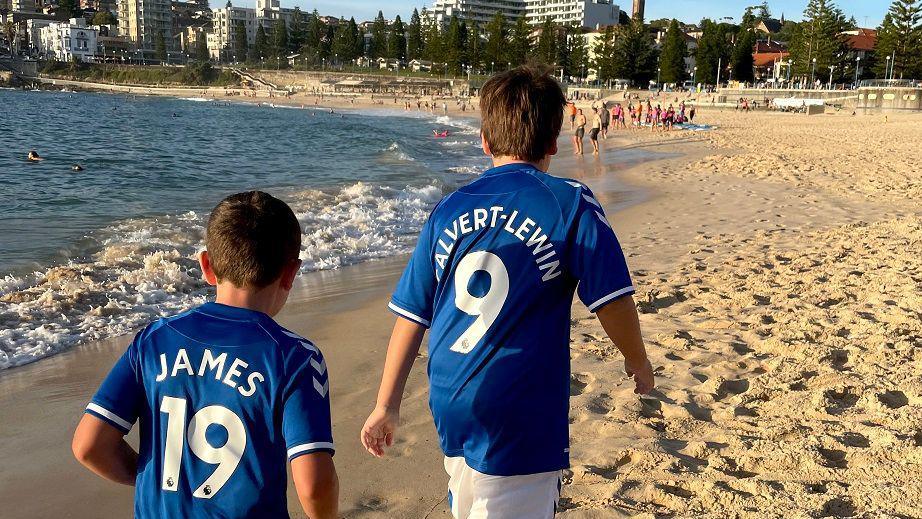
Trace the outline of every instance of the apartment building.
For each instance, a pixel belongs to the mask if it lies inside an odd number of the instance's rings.
[[[174,40],[172,36],[172,15],[171,0],[118,0],[117,7],[117,13],[119,24],[119,35],[127,38],[141,51],[155,51],[158,34],[163,36],[165,47],[169,50],[174,49]]]
[[[438,23],[446,23],[453,15],[465,20],[475,20],[483,25],[489,22],[500,11],[509,21],[524,16],[530,25],[539,25],[550,19],[557,23],[588,28],[596,28],[602,26],[617,25],[620,17],[620,7],[609,0],[435,0],[432,11],[432,19]]]

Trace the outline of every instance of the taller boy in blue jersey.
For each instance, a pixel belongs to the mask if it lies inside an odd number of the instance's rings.
[[[568,466],[569,330],[573,292],[594,312],[625,357],[627,372],[634,377],[638,394],[653,389],[653,371],[647,359],[632,296],[634,291],[622,250],[598,201],[584,184],[546,174],[556,147],[566,101],[557,83],[546,72],[524,67],[493,77],[481,90],[483,150],[493,158],[494,167],[438,204],[423,228],[415,251],[388,306],[399,316],[390,342],[377,404],[362,430],[362,443],[375,457],[393,442],[399,420],[399,408],[406,380],[426,329],[430,329],[429,355],[430,403],[445,458],[452,512],[457,519],[504,518],[546,519],[554,516],[560,489],[560,471]]]
[[[300,266],[301,228],[287,204],[262,192],[247,192],[226,198],[213,210],[207,227],[206,251],[201,254],[201,266],[207,281],[218,288],[216,301],[154,323],[138,334],[92,398],[74,436],[73,451],[78,460],[101,477],[136,487],[134,516],[139,518],[208,517],[239,518],[288,517],[286,459],[289,463],[303,509],[313,519],[335,518],[337,512],[338,482],[332,459],[333,447],[326,363],[316,345],[279,325],[271,318],[283,308]],[[123,438],[137,421],[140,427],[140,449],[136,453]]]

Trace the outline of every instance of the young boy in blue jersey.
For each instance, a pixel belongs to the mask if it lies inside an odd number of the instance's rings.
[[[217,287],[216,301],[153,323],[135,337],[90,402],[73,438],[73,453],[80,462],[101,477],[136,488],[134,516],[139,518],[198,517],[248,518],[288,517],[286,459],[289,463],[301,505],[311,519],[335,518],[338,504],[338,480],[332,458],[333,452],[327,367],[316,345],[279,325],[271,318],[283,308],[300,267],[301,227],[287,204],[262,192],[246,192],[228,197],[212,211],[206,231],[206,249],[199,258],[206,281]],[[139,421],[140,449],[136,453],[123,437]]]
[[[371,455],[382,456],[397,432],[403,390],[426,329],[430,329],[429,354],[430,405],[445,458],[451,510],[456,519],[544,519],[554,517],[559,498],[561,470],[569,466],[568,417],[570,378],[569,340],[571,307],[574,291],[597,317],[625,358],[626,373],[634,379],[637,394],[651,392],[655,380],[646,354],[632,297],[634,292],[624,255],[599,202],[584,184],[546,174],[556,149],[566,100],[558,84],[544,71],[522,66],[491,78],[481,90],[482,146],[495,166],[470,184],[447,196],[436,206],[422,231],[416,248],[388,306],[398,317],[389,345],[376,406],[364,425],[360,439]]]

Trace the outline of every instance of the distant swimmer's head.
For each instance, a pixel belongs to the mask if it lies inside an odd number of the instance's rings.
[[[199,258],[206,282],[218,286],[218,294],[234,292],[259,293],[263,300],[271,302],[266,312],[274,316],[284,306],[301,264],[299,257],[302,233],[301,227],[294,213],[286,203],[264,192],[252,191],[228,196],[212,210],[206,229],[206,249]]]
[[[40,161],[44,159],[39,155],[37,151],[33,150],[32,150],[28,153],[27,157],[29,161]]]
[[[84,169],[81,165],[77,164],[75,164],[72,166],[72,170],[75,171],[80,172],[78,171],[83,171]]]

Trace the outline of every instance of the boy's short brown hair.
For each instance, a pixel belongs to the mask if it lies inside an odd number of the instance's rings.
[[[566,99],[558,83],[550,74],[550,69],[531,66],[521,66],[514,69],[495,75],[485,83],[481,90],[482,132],[494,157],[505,156],[532,162],[541,161],[549,152],[559,135],[563,120],[563,108],[566,104]]]
[[[239,287],[264,288],[279,279],[285,266],[290,262],[298,259],[301,246],[301,227],[290,207],[284,202],[264,192],[250,191],[229,196],[220,202],[211,212],[206,231],[206,244],[212,268],[219,281],[228,281]]]

